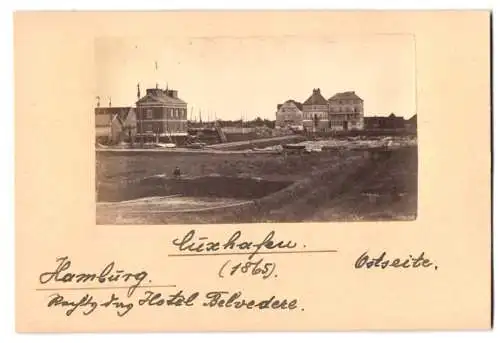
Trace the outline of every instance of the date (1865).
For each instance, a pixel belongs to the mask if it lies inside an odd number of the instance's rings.
[[[231,276],[235,275],[237,273],[251,275],[256,276],[260,276],[264,279],[269,278],[274,272],[276,268],[276,264],[273,262],[269,262],[262,258],[258,259],[260,260],[254,261],[242,261],[234,262],[231,260],[227,260],[221,267],[218,274],[220,278],[224,278],[224,274]]]

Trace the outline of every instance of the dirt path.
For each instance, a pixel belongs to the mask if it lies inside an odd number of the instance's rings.
[[[306,139],[300,135],[293,135],[289,136],[283,136],[263,138],[245,141],[241,141],[222,143],[214,144],[207,147],[217,149],[221,149],[234,148],[251,144],[272,143],[277,144],[282,142],[300,140]]]

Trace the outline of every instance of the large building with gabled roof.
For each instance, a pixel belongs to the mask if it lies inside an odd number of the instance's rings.
[[[327,100],[323,96],[319,88],[314,88],[312,93],[302,104],[293,100],[289,100],[277,106],[276,119],[276,127],[282,127],[301,126],[307,131],[314,132],[337,131],[360,130],[364,129],[364,101],[353,91],[348,91],[337,93]]]
[[[132,107],[95,107],[95,119],[96,141],[97,143],[115,144],[126,139],[130,141],[135,137],[136,131],[136,118],[135,109]]]
[[[328,99],[329,109],[328,114],[332,129],[337,130],[362,130],[364,126],[363,122],[364,114],[364,101],[353,91],[342,92],[337,93]]]
[[[309,98],[304,102],[302,106],[303,118],[303,125],[305,130],[314,131],[327,131],[329,128],[329,120],[328,116],[329,110],[329,105],[327,100],[323,97],[319,88],[314,88],[313,92]]]
[[[302,104],[294,100],[288,100],[281,104],[277,104],[276,120],[276,124],[275,124],[277,128],[295,128],[302,127],[303,112],[302,111]]]

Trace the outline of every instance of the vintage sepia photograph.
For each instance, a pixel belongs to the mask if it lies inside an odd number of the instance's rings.
[[[19,11],[13,17],[15,127],[7,130],[15,134],[15,235],[14,278],[15,330],[20,333],[123,333],[356,332],[435,330],[487,330],[491,328],[492,290],[491,13],[486,10],[251,10]]]
[[[415,36],[403,34],[388,34],[323,36],[273,36],[239,37],[226,36],[178,38],[162,37],[102,37],[95,40],[96,81],[94,102],[96,166],[96,222],[101,225],[148,224],[154,225],[179,224],[407,221],[417,218],[418,181],[418,161]]]

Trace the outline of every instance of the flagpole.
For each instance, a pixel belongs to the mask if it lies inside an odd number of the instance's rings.
[[[156,89],[158,89],[158,63],[155,59],[155,75]]]

